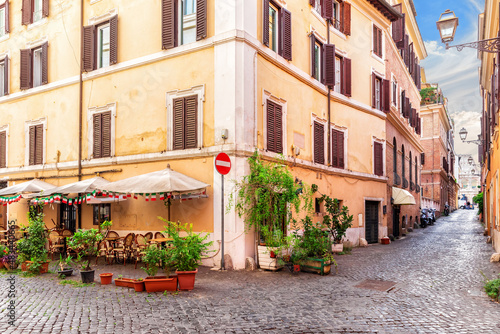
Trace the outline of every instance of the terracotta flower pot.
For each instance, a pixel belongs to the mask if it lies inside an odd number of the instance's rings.
[[[182,290],[186,290],[188,291],[194,289],[195,278],[197,271],[198,273],[198,268],[194,271],[176,271],[177,277],[178,275],[179,285],[179,289]]]
[[[390,239],[388,237],[384,237],[382,238],[381,239],[381,244],[387,245],[391,243]]]
[[[112,280],[113,273],[101,273],[99,275],[101,279],[101,285],[106,285],[111,284]]]
[[[128,287],[133,288],[135,286],[133,285],[134,279],[128,278],[117,278],[119,279],[115,279],[115,285],[117,286]]]
[[[134,288],[136,292],[140,292],[144,291],[145,287],[145,284],[143,280],[142,281],[136,280],[135,280],[133,284],[134,284]]]
[[[294,264],[293,267],[293,271],[296,272],[300,272],[300,265],[298,265]]]
[[[145,288],[147,292],[154,292],[173,291],[177,291],[177,286],[178,278],[176,275],[172,275],[168,278],[165,276],[159,276],[147,277],[144,281]]]

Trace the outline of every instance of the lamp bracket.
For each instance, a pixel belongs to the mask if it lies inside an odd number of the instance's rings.
[[[480,51],[487,52],[495,53],[500,52],[500,37],[495,38],[483,40],[482,40],[474,42],[450,46],[447,42],[446,45],[446,49],[449,49],[455,47],[459,52],[461,51],[466,47],[477,49]]]

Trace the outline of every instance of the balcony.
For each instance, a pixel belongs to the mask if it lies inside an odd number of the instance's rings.
[[[400,185],[401,183],[401,177],[396,173],[394,173],[394,185]]]
[[[412,192],[415,188],[415,184],[411,181],[410,182],[410,189]]]
[[[403,177],[403,185],[401,186],[405,189],[408,188],[408,181],[407,179]]]

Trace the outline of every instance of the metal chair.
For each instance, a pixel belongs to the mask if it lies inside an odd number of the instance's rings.
[[[57,231],[53,231],[49,233],[48,242],[49,240],[49,252],[51,255],[51,259],[54,260],[54,253],[58,252],[63,254],[64,250],[64,245],[61,241],[60,235]]]
[[[136,236],[136,247],[134,252],[133,255],[135,259],[135,270],[137,267],[137,263],[140,261],[138,260],[142,261],[142,257],[145,255],[145,251],[148,245],[147,246],[147,241],[144,235],[138,234]]]
[[[151,232],[149,232],[144,235],[144,236],[146,239],[148,243],[149,243],[152,238],[153,240],[153,233]]]

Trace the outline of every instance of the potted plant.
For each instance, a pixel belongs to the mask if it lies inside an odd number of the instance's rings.
[[[5,267],[8,269],[10,269],[8,262],[9,260],[9,251],[8,247],[4,245],[0,245],[0,268],[4,268]]]
[[[332,252],[339,253],[343,251],[343,245],[342,241],[346,234],[348,229],[352,226],[353,216],[349,214],[349,209],[345,206],[340,207],[338,199],[333,199],[326,195],[322,195],[319,202],[324,202],[325,204],[326,213],[323,217],[323,224],[328,230],[333,241]]]
[[[43,220],[44,214],[42,213],[35,213],[32,208],[28,214],[28,220],[29,224],[27,228],[27,236],[18,240],[16,246],[18,254],[17,262],[22,264],[22,270],[24,271],[28,270],[35,274],[48,272],[48,266],[50,262],[48,261],[46,245],[47,241],[47,234],[45,230],[45,224]]]
[[[104,234],[98,231],[97,229],[84,230],[80,230],[76,231],[72,237],[68,238],[68,247],[70,248],[78,254],[78,261],[81,267],[80,273],[83,283],[92,283],[94,280],[94,275],[95,271],[91,269],[90,262],[90,258],[97,255],[98,251],[98,246],[99,242],[103,240]]]
[[[113,273],[103,273],[99,274],[101,281],[101,285],[106,285],[111,284],[113,275]]]
[[[194,288],[195,276],[198,271],[198,267],[201,263],[202,255],[209,252],[209,248],[213,242],[207,242],[208,234],[204,236],[198,233],[193,232],[192,224],[185,224],[170,222],[160,217],[158,217],[167,224],[164,232],[172,238],[172,248],[169,248],[169,254],[171,261],[176,267],[176,273],[178,278],[180,290],[191,290]],[[185,235],[181,237],[179,232],[182,231]]]
[[[118,275],[118,278],[115,279],[115,286],[129,287],[133,287],[133,283],[134,279],[130,278],[124,278],[123,275]]]
[[[157,245],[150,245],[145,251],[145,255],[143,256],[142,260],[146,266],[142,268],[146,273],[148,275],[144,281],[145,288],[147,292],[175,291],[177,290],[177,275],[170,276],[170,270],[172,263],[172,256],[170,248],[162,249]],[[163,267],[166,275],[162,276],[156,276],[157,273],[160,267]]]
[[[260,268],[271,270],[277,270],[282,267],[276,259],[271,257],[271,252],[277,256],[274,246],[282,250],[286,245],[283,237],[292,219],[291,211],[297,214],[301,209],[307,211],[312,210],[312,199],[310,195],[311,191],[299,180],[294,177],[289,170],[283,157],[279,158],[277,162],[264,162],[256,151],[248,160],[251,172],[240,181],[236,183],[236,197],[230,196],[228,209],[234,206],[239,216],[245,218],[246,231],[255,231],[256,241],[257,263]]]
[[[64,259],[62,254],[60,254],[59,261],[57,262],[57,266],[59,269],[57,272],[59,276],[59,277],[64,278],[73,274],[73,270],[72,266],[74,263],[72,258],[70,254],[65,258]]]

